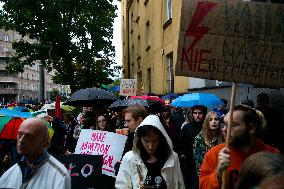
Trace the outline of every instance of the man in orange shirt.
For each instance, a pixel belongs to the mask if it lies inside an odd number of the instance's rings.
[[[269,151],[275,153],[279,151],[275,148],[267,145],[263,143],[256,137],[260,130],[260,124],[261,120],[255,110],[247,106],[241,105],[237,105],[233,113],[233,117],[231,133],[230,149],[225,147],[224,143],[216,146],[209,150],[205,155],[204,160],[202,164],[201,169],[199,180],[199,189],[217,189],[221,188],[222,172],[227,168],[226,183],[226,188],[234,188],[239,171],[242,164],[247,157],[257,152],[264,151]],[[226,134],[228,121],[229,118],[227,113],[224,120],[225,124],[224,130]]]

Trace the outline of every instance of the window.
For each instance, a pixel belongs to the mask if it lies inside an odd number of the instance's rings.
[[[150,25],[149,20],[146,24],[146,49],[147,51],[150,47],[151,42],[150,29]]]
[[[4,89],[9,89],[9,85],[8,84],[4,84]]]
[[[137,0],[137,16],[135,22],[138,23],[140,18],[140,9],[139,0]]]
[[[138,42],[137,47],[137,57],[138,59],[141,55],[140,48],[141,48],[140,45],[140,34],[138,37],[138,41],[137,44]]]
[[[164,0],[165,4],[165,10],[164,8],[165,12],[165,22],[166,22],[170,19],[172,18],[172,0]]]
[[[5,34],[3,37],[3,41],[5,42],[9,42],[9,35]]]
[[[148,93],[149,93],[153,92],[151,90],[151,68],[148,68],[147,71],[147,81]]]
[[[172,52],[170,53],[166,56],[167,70],[167,81],[168,91],[169,93],[173,93],[174,91],[174,76],[173,61],[173,54]]]

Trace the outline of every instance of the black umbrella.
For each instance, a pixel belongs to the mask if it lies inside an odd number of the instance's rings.
[[[103,89],[97,88],[85,88],[87,89],[82,89],[78,90],[71,95],[70,97],[64,104],[73,106],[82,107],[84,106],[89,107],[106,107],[116,100],[116,96],[114,94]]]
[[[143,99],[127,99],[125,100],[118,100],[114,102],[114,103],[109,106],[109,109],[115,111],[121,111],[129,106],[133,105],[137,105],[137,104],[145,107],[149,113],[156,113],[165,111],[163,106],[159,101]]]

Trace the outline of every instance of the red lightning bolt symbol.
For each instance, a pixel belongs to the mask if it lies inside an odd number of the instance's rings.
[[[192,20],[186,32],[186,36],[191,36],[194,38],[192,43],[190,47],[187,50],[188,53],[202,37],[202,36],[208,32],[209,28],[205,26],[198,26],[201,22],[207,15],[217,4],[218,3],[206,2],[198,2],[197,8],[192,18]]]

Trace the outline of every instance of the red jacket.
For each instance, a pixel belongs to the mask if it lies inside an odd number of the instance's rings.
[[[215,171],[217,167],[218,161],[218,156],[221,149],[225,147],[224,143],[213,147],[207,152],[202,163],[201,168],[199,179],[199,189],[217,189],[221,188],[221,183],[218,179]],[[247,157],[255,153],[262,151],[266,151],[274,153],[280,152],[275,148],[270,146],[263,143],[259,140],[257,140],[254,146],[249,152],[245,153],[233,147],[230,147],[231,163],[231,164],[227,169],[226,184],[226,188],[230,189],[234,188],[239,171],[242,164]]]

